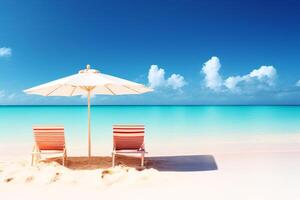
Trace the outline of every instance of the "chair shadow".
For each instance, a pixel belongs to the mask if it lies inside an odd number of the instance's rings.
[[[205,171],[218,170],[217,163],[212,155],[183,155],[179,156],[166,156],[150,157],[146,157],[145,162],[145,168],[151,168],[155,169],[159,171],[175,171],[179,172],[198,171]],[[108,156],[104,157],[96,157],[94,156],[90,158],[86,157],[68,157],[66,167],[73,170],[83,170],[106,169],[112,167],[112,158]],[[141,170],[140,163],[140,158],[131,156],[117,155],[116,160],[116,165],[119,165],[136,168],[137,170]],[[43,161],[46,163],[56,162],[62,165],[62,160],[58,156],[53,158],[49,158]]]
[[[183,155],[181,156],[169,156],[155,157],[151,157],[147,158],[148,160],[147,167],[153,168],[158,170],[159,171],[175,171],[179,172],[198,171],[205,171],[218,170],[218,167],[216,162],[213,156],[211,155]]]
[[[112,157],[106,156],[101,157],[99,156],[86,157],[82,156],[84,157],[68,157],[67,160],[65,167],[74,170],[86,170],[103,169],[107,169],[111,167],[112,167]],[[144,169],[140,167],[140,158],[138,157],[119,155],[117,155],[115,165],[119,165],[128,167],[132,167],[138,170]],[[54,162],[58,163],[62,166],[62,161],[61,157],[51,157],[53,158],[48,158],[43,161],[45,163],[49,163]]]
[[[104,169],[111,167],[111,157],[98,157],[94,156],[90,157],[91,158],[84,156],[80,157],[68,157],[66,162],[65,167],[74,170],[85,170]],[[54,157],[52,158],[48,158],[43,161],[45,163],[57,162],[58,163],[61,165],[62,165],[62,159],[58,157]]]

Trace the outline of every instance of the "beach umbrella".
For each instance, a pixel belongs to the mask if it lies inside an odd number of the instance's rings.
[[[106,95],[123,95],[140,94],[153,91],[152,89],[145,86],[141,84],[133,82],[127,80],[104,74],[97,70],[89,68],[91,67],[87,64],[86,69],[81,70],[76,74],[59,79],[28,89],[24,90],[25,93],[46,96],[75,96],[82,95],[87,96],[88,104],[88,154],[91,158],[91,140],[90,117],[90,99],[91,95],[95,95],[99,94]]]

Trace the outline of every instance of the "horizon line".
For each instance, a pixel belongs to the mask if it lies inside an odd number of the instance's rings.
[[[300,104],[93,104],[90,106],[300,106]],[[47,106],[88,106],[85,104],[0,104],[0,107],[9,106],[21,106],[19,107],[24,106]]]

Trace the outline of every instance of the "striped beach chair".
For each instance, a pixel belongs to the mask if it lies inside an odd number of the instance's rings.
[[[64,166],[67,160],[67,154],[65,142],[64,127],[63,125],[36,125],[32,127],[34,136],[34,140],[35,142],[33,148],[31,165],[36,164],[41,158],[41,154],[62,154],[62,162]]]
[[[113,125],[113,144],[112,161],[112,165],[114,168],[115,164],[115,155],[118,154],[125,154],[136,153],[141,154],[141,165],[143,168],[144,164],[144,157],[145,153],[147,153],[145,150],[144,139],[145,129],[144,125]]]

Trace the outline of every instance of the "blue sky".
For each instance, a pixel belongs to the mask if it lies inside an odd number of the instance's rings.
[[[78,97],[71,98],[30,96],[22,93],[24,89],[75,73],[88,63],[104,73],[139,82],[155,88],[154,93],[137,96],[120,96],[116,97],[98,96],[92,99],[94,104],[300,104],[300,84],[296,85],[300,78],[300,62],[298,58],[300,54],[300,11],[300,4],[296,1],[199,1],[87,1],[32,1],[0,1],[0,104],[85,104],[86,99]]]

